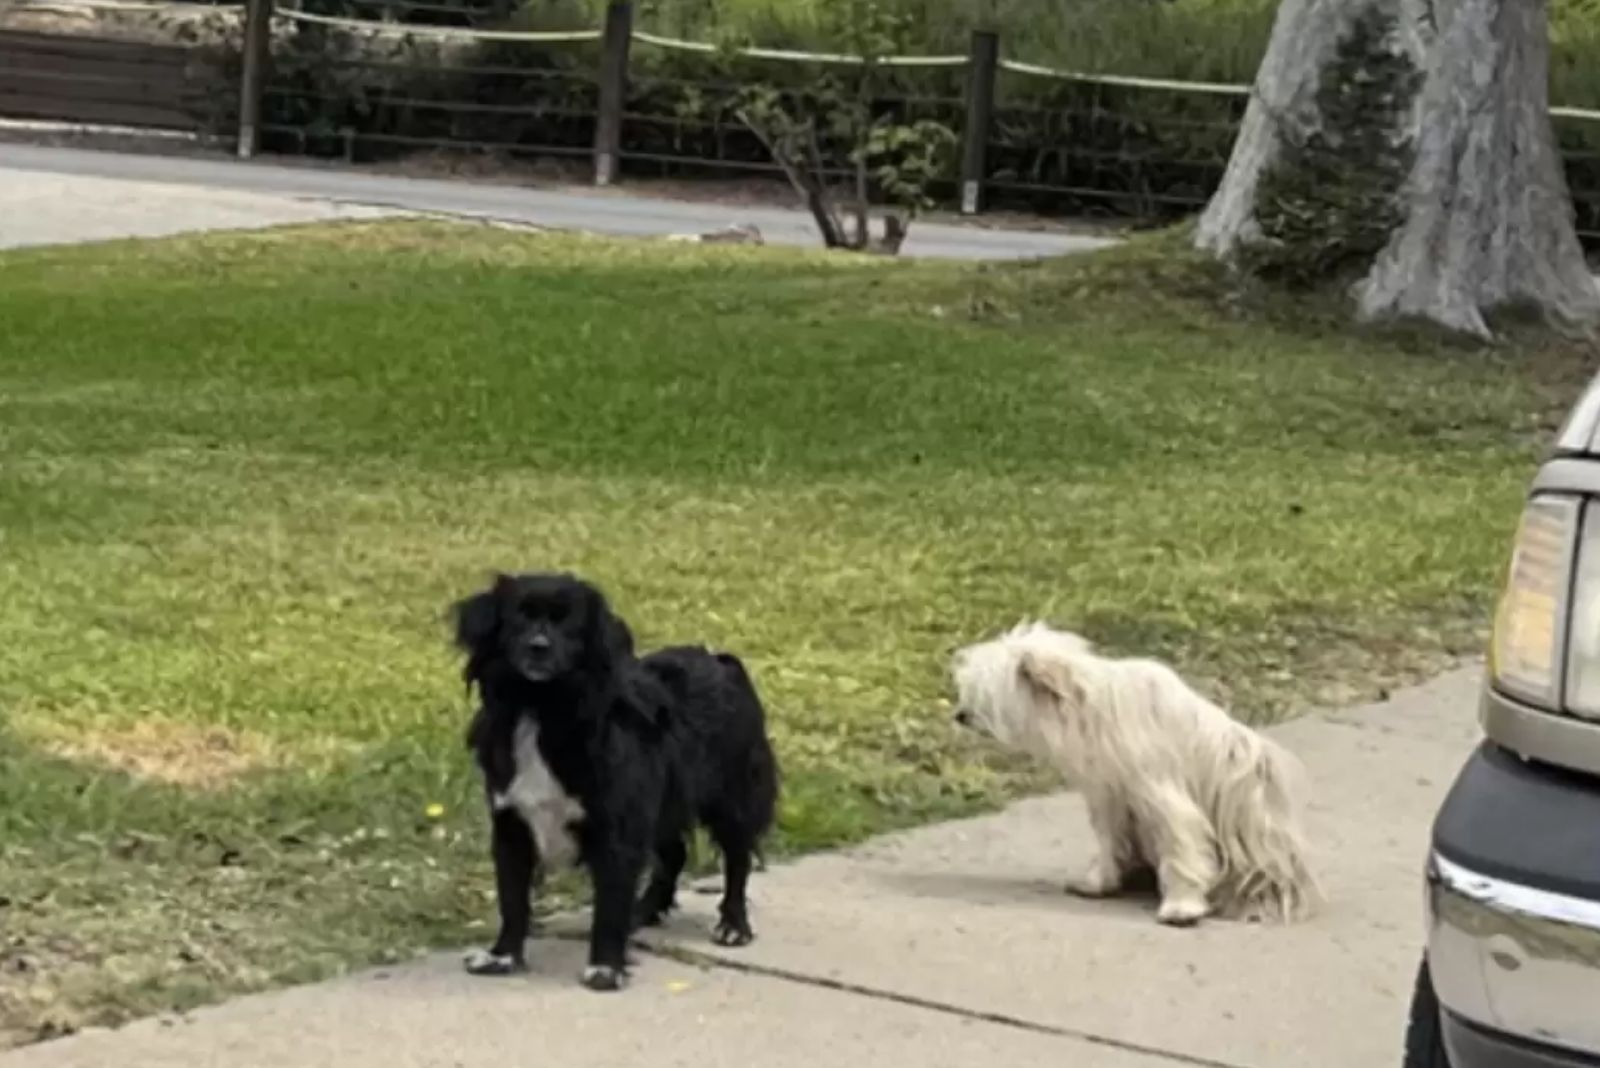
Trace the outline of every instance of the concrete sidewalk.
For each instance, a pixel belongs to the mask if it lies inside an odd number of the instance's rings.
[[[0,167],[0,248],[144,237],[160,237],[196,231],[242,229],[342,219],[378,217],[392,212],[369,207],[226,189],[200,189],[167,183],[66,175],[48,175]]]
[[[533,974],[505,981],[470,980],[450,955],[328,984],[247,998],[178,1020],[146,1021],[119,1031],[86,1034],[0,1056],[0,1068],[229,1064],[233,1068],[284,1068],[337,1063],[343,1068],[426,1068],[521,1061],[575,1066],[582,1062],[697,1066],[963,1066],[990,1060],[1097,1068],[1167,1068],[1179,1064],[1241,1068],[1349,1068],[1398,1063],[1408,991],[1421,947],[1421,864],[1433,811],[1476,738],[1477,667],[1457,671],[1380,705],[1299,721],[1275,731],[1311,768],[1317,794],[1311,820],[1332,905],[1311,923],[1289,928],[1215,923],[1184,931],[1159,927],[1150,901],[1089,902],[1065,897],[1059,887],[1092,846],[1079,800],[1066,796],[1027,801],[997,815],[888,837],[854,850],[777,867],[755,880],[757,943],[742,950],[718,950],[707,941],[714,894],[686,892],[684,912],[642,957],[628,993],[602,997],[577,988],[583,945],[557,936],[532,947]],[[552,934],[580,935],[582,917],[562,922]]]
[[[1064,896],[1064,877],[1088,861],[1093,845],[1079,798],[1060,796],[1024,802],[997,816],[939,826],[874,842],[849,854],[821,856],[769,873],[760,885],[760,941],[741,954],[703,947],[686,930],[706,925],[710,913],[681,921],[679,942],[701,953],[787,974],[845,982],[970,1012],[993,1014],[1162,1055],[1169,1061],[1264,1068],[1341,1068],[1398,1063],[1405,1010],[1422,946],[1422,865],[1433,812],[1479,736],[1475,711],[1481,667],[1452,673],[1383,704],[1296,721],[1273,732],[1308,763],[1316,791],[1309,822],[1331,905],[1312,923],[1288,928],[1216,923],[1185,931],[1156,925],[1153,900],[1091,902]]]

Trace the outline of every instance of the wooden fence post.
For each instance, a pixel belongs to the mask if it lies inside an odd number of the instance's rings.
[[[608,186],[616,180],[627,85],[629,52],[632,34],[632,6],[626,2],[613,2],[607,7],[599,72],[599,94],[594,147],[594,181],[597,186]]]
[[[969,56],[969,78],[967,88],[961,176],[961,213],[968,215],[977,214],[981,209],[982,188],[986,174],[986,149],[990,131],[998,66],[999,40],[997,33],[986,31],[974,31],[971,37]]]
[[[246,0],[242,47],[242,71],[240,93],[237,153],[240,158],[248,159],[254,156],[259,146],[259,131],[262,93],[270,51],[270,29],[274,0]]]

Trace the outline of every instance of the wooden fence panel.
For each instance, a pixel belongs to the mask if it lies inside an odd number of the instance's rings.
[[[204,92],[192,83],[190,69],[193,52],[182,46],[0,29],[0,114],[7,117],[194,130],[200,127]]]

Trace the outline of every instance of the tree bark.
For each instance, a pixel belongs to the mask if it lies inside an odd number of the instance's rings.
[[[1316,98],[1322,72],[1329,63],[1338,42],[1353,22],[1360,6],[1351,0],[1282,0],[1261,66],[1222,181],[1200,218],[1196,235],[1197,248],[1230,260],[1241,248],[1259,241],[1262,235],[1256,218],[1257,191],[1262,175],[1278,162],[1284,144],[1303,140],[1322,125]],[[1395,7],[1394,0],[1373,0]]]
[[[1483,311],[1510,305],[1534,306],[1566,324],[1584,323],[1600,316],[1600,291],[1587,265],[1574,228],[1572,205],[1548,112],[1549,48],[1546,0],[1435,0],[1438,30],[1419,104],[1421,119],[1407,191],[1406,218],[1357,290],[1358,310],[1362,319],[1419,316],[1465,332],[1488,337]]]
[[[1457,331],[1488,337],[1484,312],[1509,305],[1531,306],[1566,324],[1588,323],[1600,316],[1600,294],[1575,235],[1572,207],[1548,114],[1548,0],[1284,0],[1223,182],[1199,221],[1196,247],[1228,260],[1262,238],[1257,218],[1260,179],[1278,162],[1285,147],[1322,128],[1317,98],[1318,83],[1339,42],[1361,11],[1376,7],[1395,20],[1394,47],[1406,53],[1424,76],[1405,130],[1414,156],[1398,195],[1403,217],[1355,290],[1357,315],[1364,320],[1418,316]]]

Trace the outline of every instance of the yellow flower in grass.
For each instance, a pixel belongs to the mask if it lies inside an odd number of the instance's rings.
[[[445,806],[439,802],[428,803],[425,809],[425,814],[429,819],[436,820],[441,819],[445,813]]]

